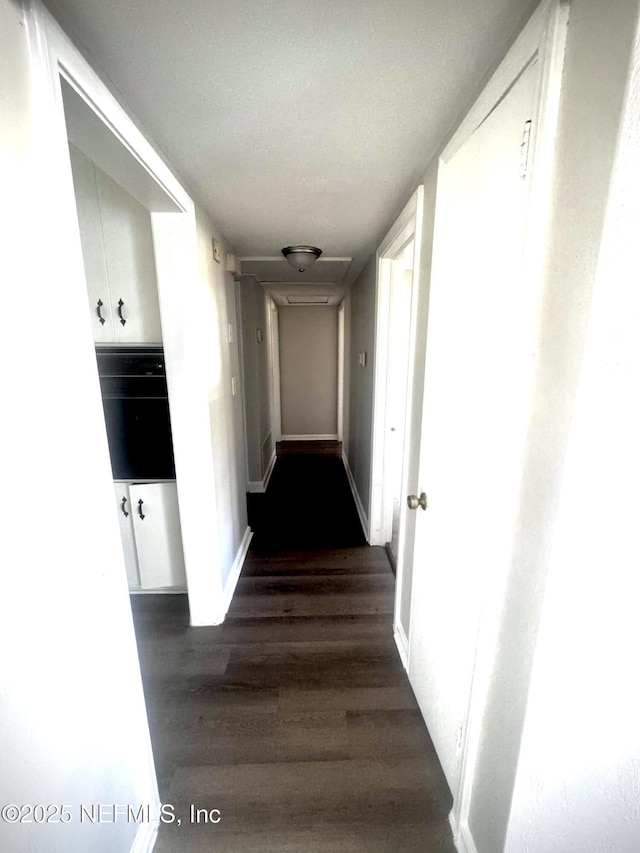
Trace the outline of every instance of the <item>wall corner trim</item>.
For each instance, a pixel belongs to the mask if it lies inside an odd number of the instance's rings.
[[[151,853],[155,845],[156,840],[160,824],[160,820],[151,820],[153,821],[141,823],[139,826],[130,849],[130,853]],[[156,814],[160,813],[160,801],[153,805]]]
[[[266,491],[272,474],[275,467],[277,457],[275,450],[273,452],[262,481],[263,485],[263,491]]]
[[[394,638],[404,669],[408,671],[408,652],[409,646],[407,637],[402,625],[398,623],[394,629]]]
[[[226,616],[234,594],[244,562],[253,534],[249,526],[247,526],[235,558],[230,572],[224,587],[222,605],[220,611],[220,616],[218,624],[222,623]]]
[[[468,824],[465,820],[458,822],[453,808],[449,815],[449,821],[453,835],[454,845],[458,853],[479,853],[476,846]]]
[[[345,470],[356,506],[362,529],[366,540],[370,545],[369,526],[369,520],[365,511],[359,494],[352,471],[351,471],[347,457],[343,451],[342,459]]]

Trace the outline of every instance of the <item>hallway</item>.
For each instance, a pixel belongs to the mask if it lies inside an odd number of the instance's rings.
[[[186,596],[132,596],[132,602],[161,799],[183,817],[182,825],[162,826],[156,853],[186,853],[214,849],[223,853],[279,853],[422,851],[449,853],[454,851],[447,816],[452,800],[396,650],[392,633],[394,580],[384,550],[367,546],[294,550],[258,534],[247,558],[229,615],[221,627],[189,628]],[[296,484],[279,459],[280,477],[272,483],[270,517],[291,518],[286,495]],[[304,456],[297,471],[326,470],[325,484],[336,483],[335,458]],[[203,810],[220,809],[219,824],[189,824],[189,805]]]

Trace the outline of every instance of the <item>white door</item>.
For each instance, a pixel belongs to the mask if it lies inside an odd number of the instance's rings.
[[[528,179],[521,177],[521,148],[525,123],[533,117],[538,96],[539,66],[535,61],[513,84],[452,157],[441,164],[438,179],[419,481],[429,498],[428,512],[417,509],[409,648],[409,676],[452,791],[456,793],[460,776],[482,596],[507,565],[518,481],[518,454],[526,422],[524,389],[530,350],[528,333],[534,321],[530,315],[521,270],[527,215]]]
[[[184,587],[186,583],[177,497],[177,490],[174,482],[129,485],[141,588],[146,589],[157,589],[175,587]]]

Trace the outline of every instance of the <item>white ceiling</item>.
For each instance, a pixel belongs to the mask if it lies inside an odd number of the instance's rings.
[[[269,287],[282,300],[296,279],[314,282],[315,291],[334,294],[353,280],[420,179],[421,174],[477,90],[482,79],[504,53],[518,28],[537,3],[532,0],[246,0],[45,0],[49,7],[96,68],[109,78],[196,199],[203,205],[243,260],[243,272],[286,285]],[[282,246],[308,243],[320,247],[325,257],[301,277],[280,256]],[[333,283],[322,291],[319,282]],[[332,258],[353,260],[333,263]]]

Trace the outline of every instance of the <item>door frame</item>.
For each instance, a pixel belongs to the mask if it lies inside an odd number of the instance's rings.
[[[342,441],[344,428],[344,395],[345,375],[344,364],[345,342],[345,318],[344,301],[337,307],[338,341],[337,365],[336,410],[336,433],[326,434],[292,435],[282,435],[281,385],[279,314],[277,303],[267,294],[266,299],[269,329],[269,355],[270,401],[274,438],[274,442],[283,440],[296,441],[320,441],[333,440]],[[296,309],[304,310],[304,306],[296,306]],[[328,308],[335,308],[331,304]]]
[[[384,458],[386,433],[385,426],[387,411],[387,374],[390,337],[389,306],[391,295],[391,267],[393,260],[410,241],[414,240],[413,278],[411,304],[407,406],[404,435],[406,442],[412,402],[411,390],[415,357],[416,308],[420,262],[424,195],[424,186],[420,185],[415,192],[381,243],[376,254],[376,268],[374,374],[372,430],[371,483],[369,506],[369,544],[374,545],[384,545],[388,540],[390,514],[388,510],[389,497],[384,494]],[[407,455],[405,451],[403,459],[403,488],[405,479],[405,464]]]
[[[424,207],[424,184],[417,188],[381,243],[376,254],[376,268],[374,374],[370,480],[371,484],[368,512],[369,520],[369,544],[384,546],[391,536],[392,506],[393,496],[384,492],[384,465],[386,440],[387,400],[387,385],[390,339],[389,306],[392,293],[391,278],[393,261],[410,241],[414,241],[412,286],[410,300],[410,325],[405,418],[403,433],[403,449],[401,483],[401,495],[406,492],[409,473],[408,468],[413,402],[413,382],[416,363],[416,344]],[[399,602],[404,581],[406,509],[402,501],[398,549],[396,557],[396,604],[394,614],[394,633],[401,657],[406,668],[408,645],[407,638],[399,623]]]
[[[346,330],[345,323],[346,309],[345,302],[343,299],[338,308],[338,360],[337,411],[337,440],[342,443],[344,439],[344,422],[345,400],[345,364]]]
[[[277,305],[269,294],[265,292],[265,309],[267,321],[268,349],[268,359],[269,391],[273,440],[275,448],[277,442],[282,441],[281,422],[280,362],[279,317]]]
[[[184,310],[185,288],[198,282],[197,226],[195,204],[151,144],[47,10],[35,0],[30,37],[32,61],[44,85],[40,96],[50,101],[51,145],[61,169],[67,169],[64,211],[74,210],[67,225],[78,234],[77,256],[68,260],[74,269],[83,269],[69,153],[61,80],[65,80],[96,119],[94,128],[107,141],[99,149],[104,162],[150,212],[170,407],[191,625],[217,625],[224,619],[222,570],[217,531],[217,507],[208,416],[206,378],[200,364],[198,348],[202,335],[198,333],[197,320]],[[203,465],[212,474],[203,488]],[[87,337],[92,340],[90,315],[87,311]],[[187,389],[183,380],[185,374],[194,378]]]

